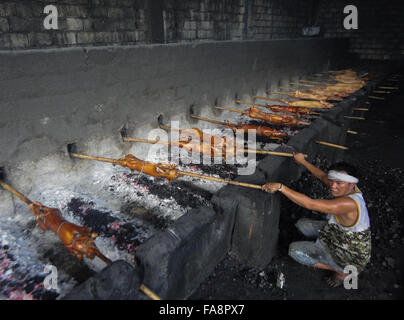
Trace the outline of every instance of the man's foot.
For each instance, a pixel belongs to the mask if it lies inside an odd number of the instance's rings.
[[[340,286],[343,284],[345,277],[348,276],[343,273],[340,274],[336,273],[334,275],[326,279],[328,285],[335,288]]]

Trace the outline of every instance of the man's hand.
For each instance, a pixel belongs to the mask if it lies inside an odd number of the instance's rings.
[[[293,156],[296,162],[297,163],[301,165],[304,165],[306,163],[305,156],[303,153],[293,153]]]
[[[268,193],[274,193],[279,190],[282,186],[282,184],[277,182],[273,183],[268,183],[262,186],[262,190]]]

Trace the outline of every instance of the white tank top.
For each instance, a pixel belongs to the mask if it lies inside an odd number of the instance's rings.
[[[338,217],[335,215],[331,215],[328,223],[333,223],[338,225],[342,229],[347,231],[360,232],[366,230],[370,227],[370,222],[366,205],[365,201],[361,192],[356,186],[353,194],[347,196],[354,200],[357,206],[359,215],[356,222],[353,226],[349,227],[345,227],[341,225],[338,221]]]

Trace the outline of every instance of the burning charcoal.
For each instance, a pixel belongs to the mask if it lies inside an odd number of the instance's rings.
[[[104,212],[99,210],[93,209],[94,203],[92,202],[87,202],[82,199],[73,198],[68,204],[68,210],[76,217],[83,221],[83,224],[91,228],[91,230],[114,241],[118,249],[132,252],[142,243],[147,239],[146,235],[147,233],[144,227],[134,222],[126,222],[121,220],[117,217],[113,216],[111,212]]]
[[[185,186],[183,181],[179,181],[173,182],[169,184],[163,183],[158,183],[150,178],[145,176],[137,176],[133,175],[127,175],[128,179],[127,183],[129,184],[135,181],[138,185],[146,186],[148,190],[151,194],[155,195],[162,199],[168,199],[172,198],[181,206],[185,208],[194,208],[202,206],[207,204],[207,202],[210,198],[211,194],[204,191],[195,189],[191,190]]]

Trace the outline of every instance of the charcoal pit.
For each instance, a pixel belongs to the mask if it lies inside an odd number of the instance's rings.
[[[99,259],[79,261],[67,252],[53,233],[39,230],[28,207],[4,191],[0,191],[0,295],[7,299],[32,299],[95,298],[118,298],[146,299],[141,293],[135,294],[132,289],[143,283],[164,299],[184,299],[190,295],[228,252],[252,267],[259,267],[270,263],[277,246],[280,199],[257,190],[184,176],[168,185],[164,180],[143,175],[125,168],[101,162],[70,158],[69,152],[117,159],[128,154],[154,162],[172,161],[181,170],[260,185],[272,180],[287,182],[301,175],[289,158],[259,155],[253,172],[247,175],[239,174],[248,164],[187,163],[186,156],[171,155],[172,148],[163,148],[152,155],[149,144],[122,142],[122,134],[147,139],[152,130],[168,136],[167,132],[157,128],[163,123],[179,120],[180,128],[220,129],[213,124],[191,121],[189,112],[210,118],[255,124],[264,124],[227,111],[218,112],[213,106],[219,101],[224,105],[235,106],[234,93],[243,100],[249,100],[251,92],[265,96],[270,76],[272,84],[287,83],[294,77],[303,77],[330,67],[339,68],[346,52],[347,40],[298,39],[264,41],[187,44],[93,48],[79,49],[0,53],[5,62],[4,73],[13,74],[12,66],[20,62],[24,89],[14,88],[0,101],[13,107],[14,112],[0,120],[1,167],[5,168],[7,181],[30,199],[60,210],[65,218],[73,223],[90,227],[99,234],[95,242],[102,253],[115,262],[108,267]],[[327,149],[313,142],[318,138],[343,145],[349,120],[342,117],[350,113],[352,106],[361,106],[365,95],[376,83],[371,83],[337,105],[321,117],[308,117],[312,124],[308,127],[283,128],[291,136],[281,144],[261,138],[257,139],[257,149],[282,151],[303,151],[311,155],[321,154],[332,160],[341,156],[341,151]],[[46,290],[43,286],[46,265],[55,265],[58,271],[58,289]],[[112,275],[119,278],[110,282],[111,292],[102,286],[103,296],[91,296],[88,290],[91,283],[99,284]],[[133,273],[139,278],[118,295],[115,287]],[[104,79],[114,74],[114,83],[102,82],[97,88],[92,85],[93,79]],[[47,71],[39,78],[34,69],[42,66],[46,70],[59,69],[57,76]],[[38,63],[35,68],[23,62],[27,56]],[[217,56],[229,56],[229,61],[215,61]],[[77,80],[63,85],[66,75]],[[50,86],[47,94],[39,90],[45,84]],[[251,68],[258,60],[263,70]],[[286,51],[294,53],[289,58],[281,54]],[[335,42],[341,44],[335,51]],[[242,79],[234,74],[244,74]],[[67,67],[60,66],[62,60]]]

